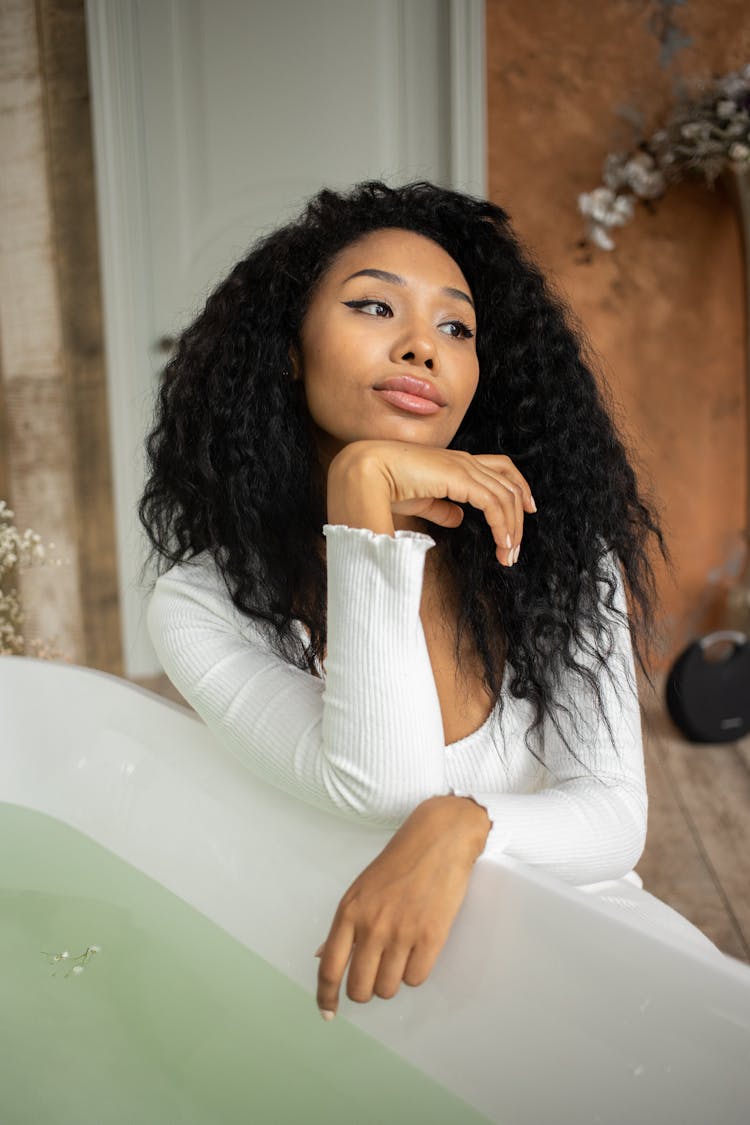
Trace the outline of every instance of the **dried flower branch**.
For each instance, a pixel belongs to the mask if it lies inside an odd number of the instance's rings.
[[[36,564],[60,567],[65,561],[48,553],[56,549],[53,541],[45,547],[39,534],[28,528],[22,534],[14,525],[15,514],[4,501],[0,499],[0,655],[29,655],[44,659],[63,659],[70,662],[70,657],[54,647],[52,642],[36,638],[25,641],[21,629],[24,618],[17,588],[4,589],[3,583],[14,568],[25,568]]]
[[[669,184],[681,180],[688,174],[702,173],[711,188],[719,175],[727,169],[738,171],[750,170],[750,63],[740,71],[730,73],[709,83],[701,82],[675,108],[664,126],[629,153],[611,153],[604,159],[603,186],[578,196],[578,209],[586,219],[586,231],[582,244],[590,242],[605,250],[613,250],[615,244],[609,233],[613,227],[622,226],[632,218],[638,200],[649,201],[661,198]]]

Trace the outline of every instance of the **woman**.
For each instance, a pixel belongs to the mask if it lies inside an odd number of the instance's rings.
[[[166,672],[223,743],[260,775],[319,807],[397,829],[385,849],[345,892],[320,955],[317,1001],[323,1015],[332,1019],[349,957],[347,996],[361,1002],[425,981],[449,933],[479,854],[510,854],[580,886],[627,875],[645,844],[647,800],[633,652],[645,672],[639,641],[649,639],[654,582],[646,550],[651,535],[668,558],[657,519],[639,492],[633,470],[564,308],[520,247],[501,208],[421,181],[398,189],[367,181],[346,194],[322,189],[299,218],[262,238],[213,293],[166,366],[148,449],[151,472],[138,512],[162,566],[147,615],[151,636]],[[633,605],[632,645],[625,598],[626,580]]]

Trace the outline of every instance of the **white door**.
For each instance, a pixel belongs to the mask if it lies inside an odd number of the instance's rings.
[[[366,178],[381,178],[392,184],[423,178],[484,196],[486,192],[485,155],[484,0],[87,0],[87,11],[117,529],[125,675],[147,677],[162,671],[144,628],[150,570],[140,579],[147,546],[135,512],[144,481],[144,438],[151,421],[157,377],[165,356],[158,342],[186,326],[212,288],[260,233],[292,216],[323,185],[340,188]]]

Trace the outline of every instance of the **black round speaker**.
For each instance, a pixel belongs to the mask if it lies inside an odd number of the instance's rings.
[[[712,743],[735,741],[750,732],[750,644],[745,633],[733,631],[719,631],[695,641],[679,656],[669,672],[666,684],[666,702],[669,713],[676,726],[691,742]],[[717,660],[711,650],[716,645],[722,646],[722,655]]]

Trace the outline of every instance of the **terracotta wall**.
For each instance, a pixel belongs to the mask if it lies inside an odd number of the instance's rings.
[[[615,251],[595,251],[587,262],[578,247],[584,224],[577,210],[577,196],[600,185],[603,157],[610,151],[629,150],[638,136],[628,119],[642,119],[646,136],[657,129],[670,109],[679,77],[720,75],[750,62],[750,7],[742,0],[691,0],[683,6],[615,0],[527,0],[522,4],[486,0],[488,91],[489,196],[509,213],[514,227],[582,321],[622,412],[622,425],[638,459],[641,482],[658,502],[676,566],[675,581],[660,564],[657,568],[665,640],[659,657],[662,668],[687,639],[718,623],[730,577],[741,561],[746,469],[744,281],[739,223],[731,197],[721,184],[712,193],[701,179],[672,186],[650,214],[639,203],[632,223],[615,231]]]

